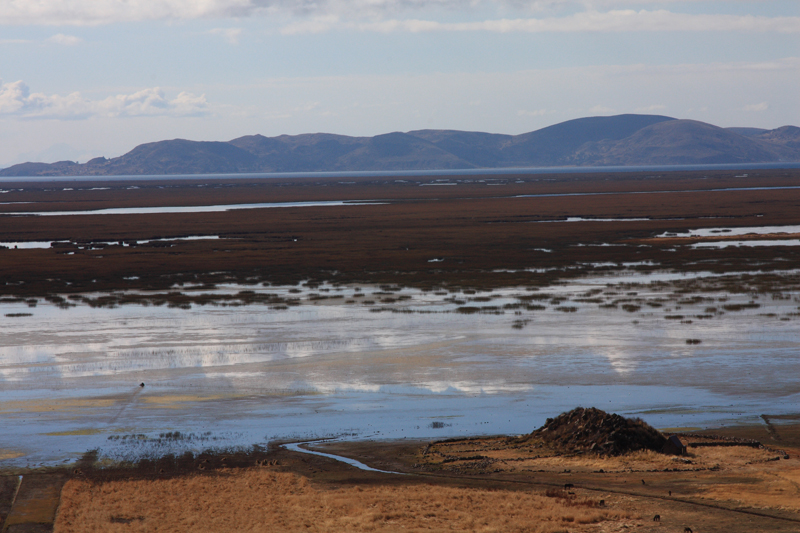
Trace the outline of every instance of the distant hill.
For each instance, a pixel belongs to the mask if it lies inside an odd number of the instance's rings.
[[[800,161],[800,127],[786,126],[772,130],[753,128],[722,128],[706,123],[663,116],[626,114],[608,117],[591,117],[572,120],[520,135],[508,135],[448,130],[422,130],[390,133],[371,137],[354,137],[322,133],[272,137],[253,135],[222,142],[204,142],[178,139],[141,144],[123,156],[111,159],[99,157],[82,164],[66,161],[54,163],[24,163],[0,170],[0,176],[119,175],[269,172],[457,169],[521,167],[664,165],[747,163]]]

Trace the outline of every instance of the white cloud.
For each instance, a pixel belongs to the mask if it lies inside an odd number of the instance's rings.
[[[92,25],[151,20],[180,20],[286,16],[300,18],[284,28],[284,33],[312,33],[336,29],[384,32],[461,31],[522,32],[627,31],[744,31],[791,33],[800,33],[800,16],[765,16],[724,14],[728,2],[719,0],[707,2],[717,12],[702,14],[677,13],[662,9],[637,9],[653,5],[694,3],[700,0],[392,0],[83,0],[3,0],[0,4],[0,25]],[[446,22],[403,17],[408,14],[426,12],[446,16],[447,12],[464,14],[491,13],[546,13],[552,16],[540,18],[502,18],[469,22]]]
[[[749,105],[744,106],[741,110],[748,112],[757,112],[769,110],[769,106],[767,102],[760,102],[760,103]]]
[[[665,105],[667,111],[655,112],[677,118],[701,120],[720,126],[750,126],[770,129],[789,124],[800,125],[800,101],[797,97],[797,81],[800,77],[800,56],[757,62],[721,62],[655,65],[602,65],[514,71],[344,74],[336,76],[273,77],[241,82],[226,79],[193,90],[198,94],[207,92],[209,101],[204,120],[171,119],[167,113],[161,117],[117,118],[97,113],[89,120],[21,120],[19,99],[10,98],[14,113],[8,113],[9,99],[2,94],[9,89],[0,84],[0,126],[0,167],[32,159],[18,154],[35,153],[57,143],[68,142],[90,154],[111,157],[125,153],[138,144],[166,138],[186,138],[198,140],[226,140],[250,133],[272,135],[326,132],[358,136],[430,128],[517,134],[588,115],[588,110],[598,103],[624,114],[656,104]],[[745,112],[743,106],[768,101],[769,108],[760,112]],[[545,116],[520,115],[519,110],[533,111],[547,109]],[[167,100],[175,100],[178,91],[165,90]],[[71,159],[84,161],[84,155],[76,153]],[[102,92],[96,99],[101,101],[109,95]],[[132,90],[117,90],[128,95]]]
[[[239,39],[243,32],[242,28],[215,28],[207,32],[213,35],[217,35],[222,37],[230,44],[235,45],[239,44]]]
[[[800,33],[800,17],[770,17],[746,15],[706,14],[699,15],[679,13],[663,10],[650,11],[644,10],[615,10],[606,12],[586,11],[562,17],[503,19],[452,23],[415,19],[395,19],[361,22],[343,20],[337,16],[324,16],[290,24],[281,29],[283,34],[317,33],[334,30],[340,30],[388,33],[405,32],[416,33],[437,31],[441,32],[546,33],[603,32],[701,32],[716,31]]]
[[[75,36],[60,33],[55,35],[46,40],[50,43],[68,46],[74,46],[84,41],[80,38]]]
[[[199,96],[186,92],[180,92],[175,99],[168,99],[160,88],[149,88],[130,94],[124,94],[108,97],[102,100],[90,100],[82,96],[77,92],[64,96],[39,93],[32,93],[23,80],[5,84],[0,81],[0,115],[15,116],[22,118],[61,119],[83,119],[94,116],[115,117],[154,116],[194,116],[206,114],[209,106],[204,95]]]
[[[197,116],[206,114],[208,111],[208,104],[205,95],[197,95],[187,92],[180,92],[175,99],[168,101],[168,108],[175,114],[182,116]],[[158,90],[157,88],[147,90]]]
[[[259,8],[253,0],[165,0],[157,1],[137,0],[133,1],[119,0],[4,0],[0,5],[0,24],[11,25],[90,25],[149,20],[170,20],[227,17],[251,14]]]

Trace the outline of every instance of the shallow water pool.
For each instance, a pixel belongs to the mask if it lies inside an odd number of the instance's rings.
[[[274,439],[309,439],[332,436],[351,438],[434,438],[465,435],[527,433],[541,425],[547,418],[582,404],[641,418],[658,427],[699,427],[758,421],[759,414],[795,413],[800,402],[800,364],[797,353],[799,295],[789,292],[774,300],[770,295],[703,293],[696,300],[665,282],[687,278],[625,272],[534,291],[516,288],[477,293],[401,291],[387,293],[377,288],[325,287],[290,293],[290,287],[255,289],[301,298],[301,304],[280,311],[261,304],[236,307],[194,306],[190,309],[134,305],[108,309],[80,305],[65,310],[44,302],[30,308],[23,302],[0,302],[3,335],[0,339],[0,466],[52,464],[72,460],[91,448],[117,460],[164,452],[261,444]],[[241,287],[223,287],[219,291],[237,291]],[[313,299],[321,294],[341,298]]]

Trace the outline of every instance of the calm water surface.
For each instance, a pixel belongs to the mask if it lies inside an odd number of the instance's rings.
[[[522,288],[466,295],[404,290],[391,296],[408,295],[409,299],[383,304],[377,288],[365,287],[361,298],[351,286],[320,293],[341,298],[310,301],[308,288],[291,295],[288,287],[255,289],[303,298],[303,304],[283,311],[259,305],[236,307],[196,306],[190,309],[135,305],[112,309],[84,306],[62,309],[49,304],[0,303],[0,466],[51,464],[71,460],[93,447],[113,458],[129,457],[162,451],[262,444],[273,439],[304,439],[342,435],[352,438],[435,438],[461,435],[529,433],[549,417],[582,404],[641,418],[658,427],[697,427],[756,422],[760,414],[794,413],[800,403],[800,362],[797,351],[799,295],[731,295],[702,292],[705,302],[677,303],[683,296],[648,282],[686,279],[679,275],[629,273],[593,278],[545,290],[551,297],[525,303],[545,305],[543,310],[502,308],[520,302],[517,296],[537,294]],[[600,308],[597,301],[583,301],[591,289],[604,302],[637,298],[639,309]],[[721,313],[724,306],[752,301],[761,307]],[[455,313],[458,307],[490,307],[480,314]],[[189,438],[159,440],[159,435],[177,431]],[[241,287],[222,287],[219,291],[237,291]]]
[[[244,177],[258,178],[333,177],[409,177],[432,176],[453,176],[472,175],[476,176],[542,174],[608,173],[613,172],[729,170],[788,169],[800,168],[800,162],[775,162],[773,163],[727,164],[621,166],[549,167],[493,168],[469,169],[405,170],[379,171],[281,172],[269,173],[197,174],[145,175],[99,176],[52,176],[0,177],[0,183],[7,182],[14,183],[18,182],[57,181],[61,182],[80,181],[123,181],[164,179],[177,180],[187,179],[194,180],[207,178],[240,179]]]

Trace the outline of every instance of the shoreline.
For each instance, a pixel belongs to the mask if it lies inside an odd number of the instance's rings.
[[[373,178],[447,176],[506,175],[589,174],[617,172],[655,172],[770,170],[783,170],[800,168],[800,161],[776,161],[765,163],[750,163],[666,165],[580,166],[552,167],[495,167],[464,169],[396,170],[330,171],[320,171],[229,173],[185,174],[180,173],[157,175],[118,175],[110,174],[86,175],[4,176],[0,177],[0,183],[10,182],[14,183],[44,181],[60,182],[65,181],[105,181],[134,180],[147,181],[171,179],[196,179],[200,178],[223,179],[257,179],[340,178],[357,178],[366,177]]]
[[[800,524],[800,507],[790,480],[800,473],[799,447],[785,447],[786,458],[773,460],[769,452],[748,447],[692,448],[685,468],[650,469],[653,461],[669,464],[668,458],[636,453],[620,458],[565,458],[565,462],[529,471],[467,470],[458,468],[442,471],[419,470],[417,463],[432,443],[424,441],[358,441],[321,444],[315,448],[367,463],[375,469],[395,469],[405,475],[360,470],[332,458],[287,450],[277,443],[243,454],[203,455],[159,458],[126,468],[95,468],[90,453],[79,463],[62,469],[1,476],[0,489],[0,524],[6,511],[9,524],[25,523],[32,488],[39,490],[36,502],[39,522],[55,526],[55,531],[72,531],[69,519],[80,512],[81,523],[98,525],[112,521],[166,526],[163,518],[190,506],[204,493],[204,509],[224,503],[234,508],[239,504],[214,495],[242,491],[241,501],[247,505],[256,494],[275,505],[308,494],[314,499],[354,497],[345,508],[326,503],[326,518],[353,516],[355,502],[368,499],[385,508],[392,501],[429,501],[443,493],[453,493],[458,499],[492,493],[504,500],[537,497],[568,505],[563,519],[571,532],[598,531],[597,526],[657,532],[659,527],[691,527],[698,531],[722,529],[729,533],[756,531],[791,532]],[[570,518],[580,505],[605,511],[584,526]],[[462,509],[455,500],[450,505],[471,516],[496,516],[496,505],[485,510],[473,503]],[[369,519],[372,529],[392,531],[399,515]],[[145,502],[148,494],[160,494],[159,499],[144,506],[127,503],[123,511],[120,502]],[[282,531],[301,531],[303,522],[296,525],[283,523]],[[527,524],[542,520],[530,512],[526,517]],[[11,495],[15,485],[20,493],[15,502]],[[424,513],[413,513],[414,525]],[[660,523],[653,523],[653,514],[660,516]],[[800,423],[791,427],[800,435]],[[751,462],[748,458],[768,458]],[[191,485],[193,489],[176,488]]]
[[[479,441],[497,439],[515,438],[522,435],[486,434],[474,434],[443,438],[422,438],[378,437],[374,436],[347,438],[334,437],[291,439],[278,438],[268,441],[265,445],[255,444],[222,450],[200,450],[191,452],[191,456],[214,460],[216,467],[209,465],[208,469],[218,468],[245,467],[265,461],[278,450],[299,454],[305,454],[334,460],[363,471],[381,474],[414,474],[405,463],[399,463],[394,458],[397,450],[408,450],[441,443]],[[714,426],[687,431],[676,428],[660,431],[664,434],[693,438],[697,437],[729,441],[747,446],[759,445],[768,451],[781,452],[788,448],[796,459],[800,451],[800,413],[790,415],[764,415],[771,419],[784,419],[793,421],[771,428],[767,425],[747,424],[724,426]],[[100,479],[126,477],[138,478],[143,475],[140,463],[146,464],[145,470],[152,464],[175,461],[176,451],[165,450],[159,455],[151,455],[133,462],[127,459],[112,461],[106,459],[92,467],[93,463],[101,459],[96,450],[88,450],[82,457],[57,466],[25,467],[4,467],[0,458],[0,476],[11,476],[54,473],[73,474],[76,466],[83,468],[80,475],[85,475],[87,467],[96,469]],[[177,465],[175,472],[160,472],[169,475],[190,475],[195,472],[196,466]],[[304,445],[305,449],[297,450]]]

